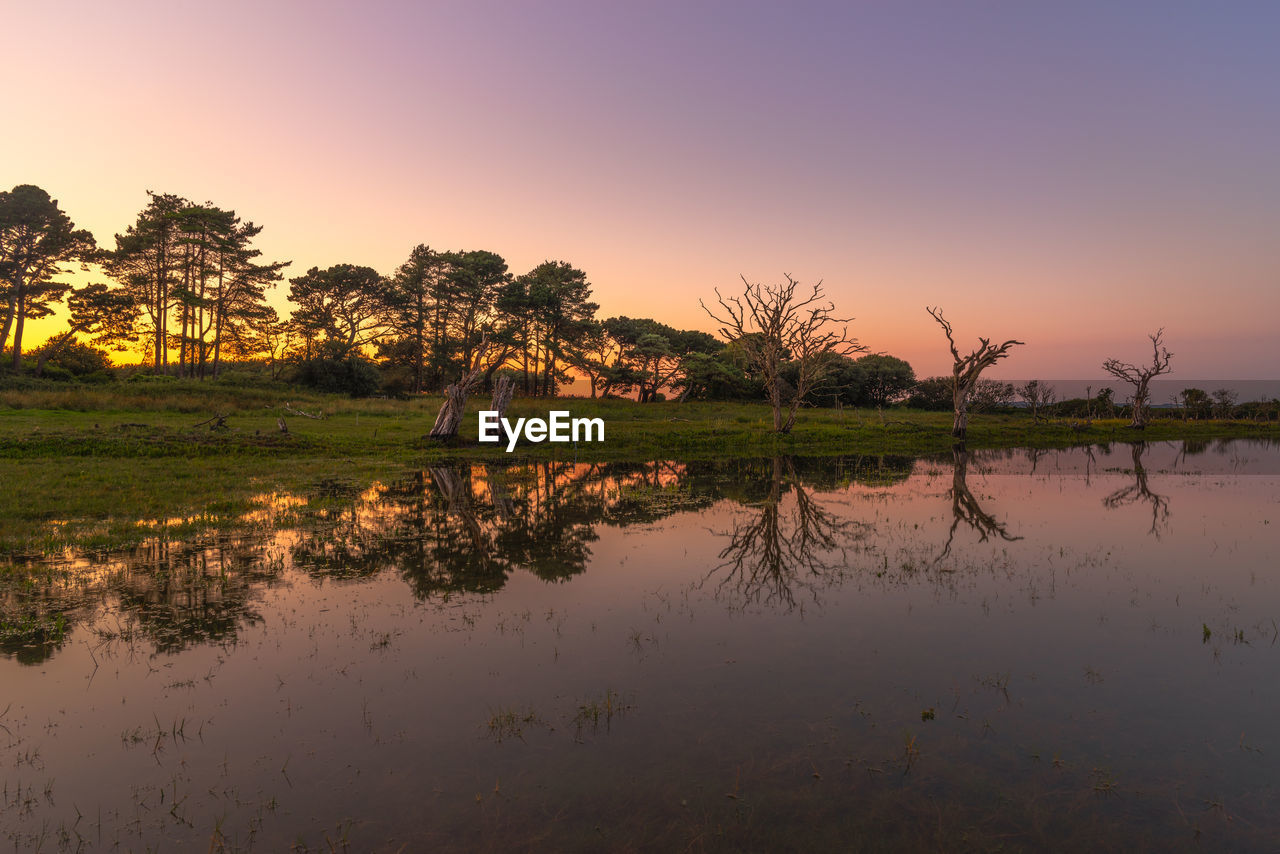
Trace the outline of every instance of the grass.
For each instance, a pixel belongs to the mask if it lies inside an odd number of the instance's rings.
[[[879,454],[926,455],[951,449],[950,413],[806,409],[790,436],[770,433],[770,411],[765,404],[712,402],[638,404],[627,400],[515,400],[508,417],[545,416],[549,409],[567,409],[576,417],[600,417],[606,424],[604,443],[522,444],[510,455],[497,445],[477,443],[477,414],[488,398],[472,398],[459,440],[447,445],[426,438],[441,400],[438,396],[408,400],[354,399],[289,390],[237,387],[215,382],[178,381],[83,387],[0,389],[0,555],[55,555],[68,548],[95,551],[126,547],[161,533],[188,538],[232,524],[276,492],[323,497],[325,483],[344,482],[360,487],[402,471],[455,460],[510,462],[530,458],[599,461],[697,460],[792,455]],[[1063,421],[1036,424],[1024,413],[978,415],[971,423],[968,447],[1054,447],[1131,440],[1203,440],[1234,437],[1280,438],[1280,423],[1157,420],[1139,434],[1120,420],[1096,421],[1084,427]],[[289,432],[278,430],[283,417]]]

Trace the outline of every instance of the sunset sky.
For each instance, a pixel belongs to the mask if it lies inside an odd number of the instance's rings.
[[[1145,2],[618,3],[606,2],[22,2],[1,0],[6,38],[0,69],[6,81],[6,130],[0,134],[0,186],[36,183],[106,246],[136,218],[149,189],[214,202],[266,227],[257,243],[269,260],[293,260],[292,274],[345,261],[392,273],[415,244],[497,251],[517,274],[550,257],[586,270],[604,315],[651,316],[678,326],[714,329],[697,300],[749,280],[821,279],[863,343],[908,359],[922,376],[950,370],[944,342],[924,306],[942,305],[964,343],[979,335],[1028,341],[997,372],[1000,377],[1097,377],[1108,355],[1134,361],[1150,355],[1146,335],[1162,325],[1180,378],[1280,378],[1276,328],[1280,304],[1280,3]]]

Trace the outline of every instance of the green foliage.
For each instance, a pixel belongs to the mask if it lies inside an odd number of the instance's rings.
[[[386,306],[387,288],[385,280],[372,268],[348,264],[336,264],[324,270],[314,267],[304,274],[290,280],[289,299],[294,304],[293,321],[309,347],[303,359],[309,361],[320,344],[328,344],[328,358],[342,358],[381,336],[381,321]]]
[[[806,396],[806,403],[818,406],[830,406],[837,402],[845,406],[882,407],[899,400],[916,385],[914,371],[906,361],[887,355],[869,354],[856,359],[840,354],[832,353],[825,356],[827,364],[823,371],[821,380]],[[783,364],[781,376],[792,388],[799,382],[799,365],[793,361]]]
[[[386,378],[390,385],[408,392],[438,390],[459,373],[479,343],[486,324],[492,325],[494,301],[510,278],[504,258],[485,250],[438,252],[425,245],[417,245],[390,280],[384,296],[387,339],[380,344],[379,353],[392,366],[407,369],[408,379],[405,371],[388,371]],[[500,322],[491,339],[502,339],[501,344],[512,347],[517,343]]]
[[[692,400],[758,400],[763,398],[763,386],[758,380],[747,377],[741,366],[735,362],[728,348],[722,348],[716,353],[695,352],[688,355],[683,362],[683,376],[679,384],[683,397]]]
[[[660,389],[670,386],[686,397],[710,396],[712,387],[724,391],[736,383],[740,372],[727,357],[719,365],[702,358],[693,363],[694,356],[712,356],[725,350],[724,345],[709,334],[694,330],[680,330],[649,318],[631,318],[623,316],[606,319],[601,325],[614,358],[603,365],[604,393],[636,391],[641,403],[659,400]],[[703,373],[698,378],[689,374],[690,367]]]
[[[978,379],[969,398],[969,408],[970,412],[988,411],[1010,407],[1017,398],[1017,393],[1013,384],[986,379]]]
[[[344,394],[354,397],[364,397],[377,393],[381,385],[381,377],[377,366],[340,342],[327,342],[318,348],[317,355],[298,364],[291,377],[292,381],[320,392]]]
[[[237,389],[255,389],[280,391],[287,388],[286,384],[278,380],[272,378],[269,370],[259,363],[237,363],[235,367],[221,372],[213,384],[219,387]]]
[[[1235,414],[1236,404],[1238,397],[1237,393],[1227,388],[1221,388],[1213,392],[1213,412],[1216,418],[1231,418]]]
[[[23,331],[26,319],[47,317],[71,286],[57,280],[65,271],[64,264],[74,261],[88,262],[96,257],[96,243],[88,231],[75,229],[73,223],[46,191],[33,185],[19,185],[7,192],[0,192],[0,337],[0,351],[9,345],[12,330],[11,365],[16,372],[21,365]]]
[[[1178,400],[1185,417],[1196,419],[1208,418],[1212,416],[1213,410],[1213,401],[1204,390],[1195,387],[1183,389],[1178,395]]]
[[[915,372],[907,361],[889,355],[869,354],[856,360],[855,364],[862,374],[862,385],[861,392],[854,400],[856,405],[882,407],[899,399],[915,386]]]
[[[100,343],[121,343],[145,332],[153,368],[161,371],[169,365],[169,350],[178,349],[178,372],[188,376],[217,374],[224,352],[244,357],[265,346],[264,329],[275,313],[265,302],[265,289],[279,280],[288,262],[261,264],[256,259],[262,254],[250,244],[263,228],[240,219],[235,212],[206,204],[198,205],[176,195],[148,193],[149,202],[125,233],[115,235],[116,249],[104,256],[106,270],[120,285],[119,292],[85,293],[89,320],[79,320],[73,303],[73,328],[92,333]]]
[[[179,379],[171,375],[159,374],[145,370],[141,370],[128,374],[126,382],[137,384],[176,384]]]
[[[910,408],[931,411],[951,411],[954,406],[952,382],[952,377],[933,376],[917,382],[910,392],[906,400],[906,406]]]
[[[589,340],[593,332],[592,321],[599,306],[590,300],[592,288],[584,272],[563,261],[546,261],[503,286],[496,301],[496,308],[507,316],[505,340],[518,357],[522,376],[522,389],[527,394],[550,395],[555,393],[559,384],[569,379],[562,367],[574,361],[576,355]]]
[[[65,370],[70,377],[82,377],[96,373],[109,373],[111,369],[111,360],[106,352],[72,339],[55,346],[52,341],[47,343],[32,354],[38,357],[52,351],[45,361],[44,374],[49,377],[55,369]]]

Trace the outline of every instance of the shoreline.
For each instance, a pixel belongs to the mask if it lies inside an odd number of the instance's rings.
[[[519,445],[514,452],[476,441],[477,413],[488,400],[470,401],[460,438],[447,446],[426,438],[440,398],[405,401],[313,397],[219,399],[215,388],[203,399],[184,394],[150,395],[110,409],[111,398],[88,395],[22,401],[59,408],[15,407],[0,397],[0,460],[0,476],[8,486],[0,500],[0,558],[8,562],[41,561],[127,549],[154,538],[198,540],[242,528],[246,518],[280,496],[305,497],[305,511],[363,489],[433,467],[464,463],[512,466],[531,463],[632,464],[665,461],[696,463],[780,457],[933,457],[952,453],[951,413],[908,410],[803,410],[793,433],[782,437],[768,432],[769,408],[764,404],[518,399],[509,408],[512,415],[533,416],[555,407],[605,419],[605,440],[599,443]],[[1129,428],[1125,419],[1094,421],[1086,426],[1064,419],[1036,424],[1027,413],[981,414],[972,419],[967,450],[1062,449],[1085,446],[1147,442],[1209,443],[1227,438],[1280,442],[1280,422],[1154,420],[1143,432]],[[278,422],[283,416],[288,432],[280,433]]]

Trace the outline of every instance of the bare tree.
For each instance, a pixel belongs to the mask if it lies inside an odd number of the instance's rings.
[[[1157,376],[1171,372],[1170,363],[1171,355],[1162,343],[1163,328],[1149,336],[1153,346],[1153,362],[1149,367],[1125,363],[1113,358],[1105,361],[1101,367],[1113,376],[1128,383],[1135,388],[1132,397],[1133,407],[1131,427],[1135,429],[1144,429],[1146,425],[1150,380]]]
[[[941,309],[927,308],[928,313],[937,321],[945,333],[954,359],[953,372],[953,400],[954,404],[953,437],[963,440],[967,432],[970,396],[977,385],[981,372],[1006,356],[1011,347],[1026,343],[1011,339],[999,345],[992,345],[989,339],[979,337],[980,346],[966,356],[961,356],[955,343],[951,324],[945,320]]]
[[[508,375],[502,375],[497,378],[494,384],[488,411],[496,412],[496,418],[498,422],[501,442],[505,444],[510,442],[511,437],[503,420],[507,409],[513,397],[515,389],[515,379]]]
[[[1034,422],[1038,422],[1041,417],[1041,410],[1053,405],[1056,399],[1056,391],[1054,387],[1043,384],[1040,380],[1031,380],[1016,389],[1030,410]]]
[[[737,343],[750,365],[760,372],[773,412],[774,432],[789,433],[794,425],[797,411],[807,394],[820,388],[823,381],[832,371],[835,357],[865,351],[866,347],[848,337],[847,328],[839,327],[852,319],[834,317],[834,304],[825,298],[821,281],[797,295],[800,283],[785,273],[786,283],[774,285],[751,284],[743,277],[745,289],[742,295],[727,297],[715,291],[724,316],[716,314],[700,300],[701,307],[721,326],[720,333],[726,340]],[[793,391],[786,389],[787,384],[781,375],[782,366],[789,361],[798,367],[798,377]]]

